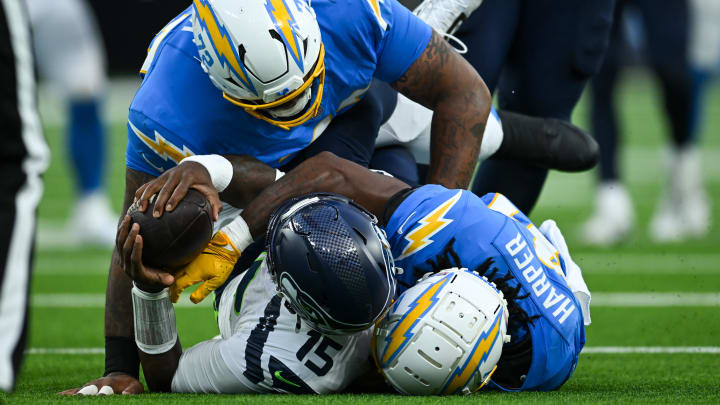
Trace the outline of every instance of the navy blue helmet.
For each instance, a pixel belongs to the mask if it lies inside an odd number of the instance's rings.
[[[289,200],[277,209],[271,217],[267,235],[268,265],[279,291],[289,302],[292,308],[314,329],[327,334],[347,334],[367,329],[379,319],[390,305],[395,294],[394,263],[384,231],[379,228],[375,216],[365,209],[344,196],[328,193],[315,193]]]

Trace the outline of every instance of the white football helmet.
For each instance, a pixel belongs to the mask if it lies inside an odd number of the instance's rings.
[[[500,358],[503,343],[510,340],[506,334],[508,313],[507,304],[501,292],[485,278],[465,269],[452,268],[423,278],[414,286],[403,293],[376,327],[375,334],[375,354],[377,363],[385,379],[399,392],[412,395],[467,394],[477,391],[488,382]]]
[[[198,47],[201,64],[215,86],[221,90],[225,99],[243,108],[251,115],[286,129],[302,124],[317,115],[322,97],[325,76],[324,53],[320,30],[313,10],[305,0],[193,0],[193,12],[192,23],[195,43]]]

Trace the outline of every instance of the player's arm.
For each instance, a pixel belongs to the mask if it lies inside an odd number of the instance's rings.
[[[401,77],[392,84],[396,91],[434,111],[431,128],[430,163],[427,183],[440,184],[448,188],[467,188],[477,163],[481,143],[491,104],[491,98],[488,88],[473,67],[448,44],[438,33],[433,31],[430,41],[424,51]]]
[[[133,332],[133,312],[130,292],[132,287],[131,279],[126,275],[123,265],[123,261],[119,252],[117,245],[112,254],[106,293],[105,318],[106,363],[104,377],[92,381],[81,387],[71,389],[61,393],[67,395],[96,393],[107,385],[116,393],[139,393],[143,391],[142,386],[137,379],[139,374],[139,360]],[[126,186],[123,205],[124,214],[132,203],[136,190],[142,185],[153,179],[151,175],[130,169],[126,169]],[[172,277],[166,278],[165,274],[148,269],[144,269],[141,273],[146,281],[163,279],[166,286],[172,284]]]
[[[277,181],[268,186],[247,206],[241,215],[245,220],[252,235],[256,237],[263,233],[273,210],[288,199],[312,192],[334,192],[351,198],[377,216],[381,217],[386,204],[393,195],[402,190],[409,188],[407,184],[393,177],[373,172],[364,167],[347,160],[340,158],[329,152],[322,152],[304,162]]]
[[[277,171],[253,157],[246,155],[226,155],[222,157],[210,155],[192,157],[204,159],[205,165],[189,159],[185,159],[177,166],[164,172],[161,176],[143,185],[136,190],[134,197],[138,204],[138,209],[143,212],[147,209],[149,198],[157,193],[153,215],[159,218],[165,210],[172,211],[184,197],[189,189],[193,188],[201,192],[209,201],[213,210],[213,218],[217,220],[222,201],[236,207],[245,207],[266,187],[274,182],[277,176]],[[221,186],[222,190],[218,191]]]
[[[241,215],[246,222],[253,237],[257,237],[264,232],[268,220],[272,211],[289,198],[313,192],[334,192],[351,198],[375,214],[380,217],[389,198],[399,191],[408,188],[407,184],[395,178],[373,172],[364,167],[338,157],[330,152],[323,152],[305,161],[276,181],[276,170],[249,156],[223,156],[232,166],[231,179],[219,195],[215,188],[218,168],[211,164],[206,166],[196,162],[184,162],[138,189],[136,196],[139,202],[139,209],[144,211],[148,205],[148,200],[153,194],[158,193],[155,206],[158,211],[158,217],[166,209],[176,206],[190,188],[199,189],[219,210],[220,200],[245,209]]]

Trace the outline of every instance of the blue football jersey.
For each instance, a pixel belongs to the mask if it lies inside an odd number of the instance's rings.
[[[452,246],[464,268],[475,269],[490,257],[497,269],[496,277],[502,277],[510,273],[513,277],[507,282],[511,288],[521,284],[520,297],[527,294],[527,298],[517,299],[515,303],[531,317],[537,317],[526,327],[508,330],[513,342],[522,341],[528,332],[532,340],[532,358],[529,371],[519,390],[552,390],[562,385],[574,371],[580,352],[585,342],[585,332],[580,305],[567,283],[565,276],[565,263],[555,248],[525,215],[518,210],[508,199],[498,193],[488,194],[481,198],[466,190],[452,190],[436,185],[426,185],[415,190],[400,203],[388,221],[386,229],[396,265],[405,271],[397,277],[400,292],[415,284],[419,277],[432,269],[427,260],[434,261],[440,255],[444,255],[449,242],[454,239]]]
[[[143,80],[129,108],[126,166],[156,176],[177,164],[182,158],[195,154],[240,154],[251,155],[274,167],[278,167],[317,138],[337,116],[360,99],[368,88],[373,77],[389,83],[399,79],[427,46],[431,33],[431,28],[394,0],[312,0],[312,7],[316,14],[325,48],[325,85],[319,115],[302,125],[286,130],[253,117],[240,108],[223,99],[222,92],[213,85],[201,66],[191,27],[192,6],[185,10],[158,33],[148,48],[148,56],[141,70]]]

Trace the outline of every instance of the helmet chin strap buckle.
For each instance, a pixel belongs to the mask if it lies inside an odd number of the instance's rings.
[[[283,105],[275,108],[267,109],[267,113],[273,117],[281,119],[285,118],[286,119],[294,116],[307,109],[312,96],[312,87],[309,87],[296,99],[285,104],[292,104],[287,107]]]

